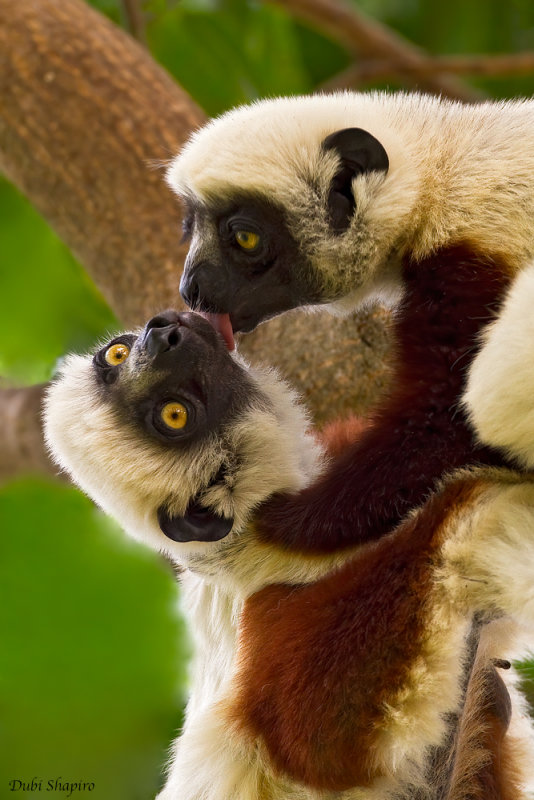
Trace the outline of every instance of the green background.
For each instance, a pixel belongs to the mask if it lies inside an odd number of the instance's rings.
[[[89,796],[103,800],[141,800],[152,797],[161,781],[160,768],[171,739],[180,724],[189,643],[179,610],[179,593],[170,567],[153,553],[131,542],[81,494],[58,481],[29,478],[0,487],[0,798],[7,796],[9,779],[33,780],[94,781],[95,789]],[[297,24],[280,8],[242,0],[184,0],[180,4],[155,0],[145,3],[150,51],[211,115],[238,103],[263,96],[311,91],[350,63],[346,52],[316,32]],[[87,276],[58,239],[13,187],[0,178],[0,376],[22,385],[49,379],[57,359],[69,350],[84,351],[105,334],[118,329],[118,323]],[[515,52],[534,48],[534,4],[529,0],[427,0],[364,0],[358,6],[433,53]],[[534,88],[533,77],[471,81],[495,98],[530,95]],[[95,0],[94,4],[121,26],[121,7],[118,0]],[[40,792],[18,792],[23,797],[41,796]],[[47,797],[65,797],[63,792],[48,792]],[[524,665],[525,675],[531,676],[531,665]]]

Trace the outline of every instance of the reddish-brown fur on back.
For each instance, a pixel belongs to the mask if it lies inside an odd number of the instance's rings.
[[[384,717],[384,707],[405,684],[416,657],[420,655],[428,617],[434,554],[440,543],[440,529],[450,513],[467,503],[479,485],[473,478],[452,484],[432,497],[417,516],[405,522],[395,533],[367,546],[341,569],[312,584],[300,586],[278,585],[267,587],[246,601],[241,624],[236,700],[232,712],[233,719],[250,734],[263,740],[276,768],[311,787],[340,791],[354,786],[367,784],[377,775],[371,765]]]
[[[477,350],[477,336],[497,310],[508,283],[509,268],[506,262],[484,257],[466,243],[439,252],[419,263],[406,259],[404,266],[405,297],[396,316],[394,332],[397,343],[397,364],[389,397],[374,414],[374,422],[352,446],[346,448],[319,480],[296,495],[276,497],[261,510],[257,531],[265,540],[303,551],[327,552],[378,538],[393,529],[409,510],[421,504],[443,474],[470,463],[501,464],[504,460],[498,453],[477,444],[459,403],[464,388],[466,371]]]

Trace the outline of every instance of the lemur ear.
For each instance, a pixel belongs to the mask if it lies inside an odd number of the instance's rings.
[[[228,535],[233,525],[233,519],[222,517],[203,507],[197,501],[192,501],[189,506],[184,516],[170,516],[167,510],[161,505],[157,512],[158,522],[162,531],[166,536],[174,541],[183,543],[195,541],[210,542],[218,541]]]
[[[352,190],[352,181],[358,175],[374,171],[387,173],[389,166],[389,160],[385,149],[377,139],[365,130],[358,128],[346,128],[331,134],[322,141],[322,148],[327,151],[335,150],[340,158],[340,168],[332,180],[328,197],[328,209],[331,226],[336,233],[341,233],[348,228],[355,209],[355,202]]]

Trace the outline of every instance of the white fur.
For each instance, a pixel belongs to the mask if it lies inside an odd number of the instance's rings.
[[[61,368],[59,379],[49,389],[45,411],[45,437],[54,458],[76,483],[108,513],[118,519],[129,534],[183,564],[191,560],[193,567],[209,569],[210,556],[216,554],[215,563],[221,560],[220,548],[228,552],[239,552],[240,538],[254,508],[276,491],[296,491],[318,474],[322,464],[322,450],[308,429],[309,419],[293,393],[272,370],[249,368],[249,375],[261,390],[263,404],[251,405],[231,427],[204,442],[203,446],[177,456],[177,451],[137,436],[126,426],[121,425],[112,408],[104,402],[96,388],[90,357],[69,356]],[[232,483],[204,489],[203,503],[220,514],[235,518],[232,533],[221,545],[214,543],[179,544],[168,539],[159,528],[156,511],[164,503],[176,514],[184,513],[191,498],[208,485],[210,478],[224,462],[234,462],[238,456],[240,467],[232,476]],[[288,577],[297,577],[291,564]],[[258,544],[258,556],[264,558],[263,549]],[[258,564],[258,574],[264,572],[264,564]],[[303,564],[314,563],[314,559],[304,559]],[[252,570],[247,569],[246,579],[250,580]],[[262,588],[256,578],[255,587]]]
[[[59,379],[50,389],[45,408],[45,434],[54,457],[95,500],[118,519],[128,532],[167,554],[188,570],[182,575],[183,603],[191,625],[196,650],[191,670],[192,687],[183,732],[175,744],[168,779],[159,800],[408,800],[413,797],[434,799],[433,787],[426,785],[425,766],[429,746],[439,744],[445,733],[445,714],[458,712],[461,702],[460,686],[467,649],[466,635],[475,612],[496,620],[484,629],[484,649],[488,658],[523,653],[534,632],[534,599],[530,559],[534,542],[534,483],[527,478],[489,471],[479,473],[484,486],[470,503],[451,514],[440,534],[443,544],[436,560],[434,585],[426,601],[427,620],[422,648],[402,689],[390,697],[381,722],[376,746],[369,763],[384,775],[369,786],[338,793],[313,791],[273,773],[263,743],[246,738],[227,714],[234,695],[238,625],[244,599],[263,586],[276,582],[311,582],[341,565],[348,558],[358,558],[359,549],[327,558],[292,555],[257,541],[250,516],[257,504],[273,491],[296,488],[313,479],[321,467],[321,451],[309,434],[306,414],[300,409],[292,393],[272,371],[252,372],[264,397],[229,430],[195,448],[193,453],[147,444],[112,414],[94,383],[90,357],[71,357],[66,361]],[[185,508],[189,497],[197,494],[217,463],[232,453],[240,452],[240,467],[228,492],[223,487],[205,498],[214,508],[234,512],[239,524],[225,540],[209,544],[178,544],[165,539],[155,522],[154,509],[171,496],[174,508]],[[514,750],[525,791],[517,800],[525,799],[534,764],[531,729],[517,694],[512,685]]]
[[[195,682],[183,734],[177,742],[167,785],[157,800],[357,800],[408,800],[414,796],[435,800],[432,786],[426,784],[424,773],[428,747],[439,744],[446,732],[445,715],[460,710],[463,667],[467,652],[467,633],[474,614],[482,613],[491,621],[483,628],[480,650],[486,663],[493,658],[525,658],[534,639],[534,601],[531,586],[532,569],[529,558],[534,546],[534,483],[517,476],[481,470],[480,479],[487,482],[467,507],[463,506],[449,518],[441,534],[444,542],[436,560],[434,588],[428,599],[428,618],[423,648],[403,689],[389,701],[381,726],[379,743],[370,756],[369,766],[379,768],[384,775],[367,787],[358,787],[341,793],[312,791],[272,773],[261,743],[248,741],[227,721],[226,710],[233,693],[232,682],[239,610],[234,593],[220,588],[218,576],[211,582],[189,575],[184,586],[191,616],[196,634]],[[507,737],[514,755],[520,790],[516,800],[534,798],[534,736],[530,719],[513,670],[501,672],[512,699],[512,719]]]
[[[498,318],[484,331],[483,346],[472,364],[464,400],[472,422],[480,438],[484,442],[504,449],[509,455],[518,459],[520,463],[530,469],[534,468],[534,265],[531,264],[518,276],[510,290]]]
[[[514,618],[518,623],[531,629],[529,639],[534,642],[534,586],[533,575],[534,553],[534,479],[527,477],[507,485],[501,481],[485,490],[468,511],[463,510],[460,518],[455,520],[452,534],[448,537],[443,549],[447,569],[452,571],[444,579],[448,595],[465,606],[491,615],[498,611]]]
[[[195,132],[183,150],[170,162],[166,181],[179,195],[207,202],[231,196],[235,190],[256,192],[284,207],[292,234],[313,266],[330,312],[345,314],[372,298],[395,305],[402,294],[399,261],[407,252],[420,259],[445,246],[468,240],[487,256],[503,256],[513,274],[530,267],[534,254],[534,101],[487,102],[470,106],[419,94],[343,93],[265,100],[231,110]],[[530,402],[534,371],[529,368],[534,348],[530,344],[534,324],[530,311],[534,298],[534,278],[516,279],[507,305],[471,367],[466,402],[481,441],[503,447],[529,467],[534,464],[534,415]],[[326,194],[337,165],[335,153],[321,150],[323,138],[337,130],[353,126],[365,129],[381,142],[390,158],[388,174],[368,173],[354,179],[355,214],[347,231],[339,236],[331,231],[326,210]],[[201,231],[193,231],[192,250],[214,243],[218,233],[204,220]]]
[[[230,195],[233,190],[252,191],[271,198],[283,206],[289,216],[291,232],[314,263],[332,296],[343,296],[342,307],[346,312],[367,297],[398,292],[399,280],[395,273],[395,259],[407,250],[420,258],[445,245],[468,239],[486,253],[505,253],[513,268],[519,268],[534,255],[534,103],[530,101],[485,103],[469,106],[420,94],[344,93],[265,100],[229,111],[200,129],[168,167],[167,182],[180,196],[200,198],[204,202]],[[382,143],[391,162],[386,176],[371,173],[357,177],[352,184],[357,207],[350,227],[343,236],[332,235],[325,212],[325,195],[337,165],[334,153],[321,151],[321,142],[329,133],[351,126],[364,128]]]

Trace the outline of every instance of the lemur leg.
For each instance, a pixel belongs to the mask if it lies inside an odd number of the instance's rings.
[[[443,532],[451,515],[473,502],[480,489],[477,479],[466,478],[452,484],[429,500],[422,510],[391,535],[365,547],[342,568],[307,586],[274,585],[247,599],[242,618],[233,719],[249,734],[263,741],[276,768],[308,786],[323,790],[339,791],[370,784],[375,777],[403,771],[402,763],[425,758],[427,747],[439,744],[444,730],[443,714],[457,709],[461,693],[459,686],[464,639],[471,618],[438,609],[434,578]]]
[[[445,800],[519,800],[521,793],[513,775],[513,759],[506,759],[506,736],[511,716],[511,702],[507,688],[500,674],[501,667],[497,667],[482,653],[475,662],[467,688],[464,706],[453,751],[453,758],[449,789]]]

